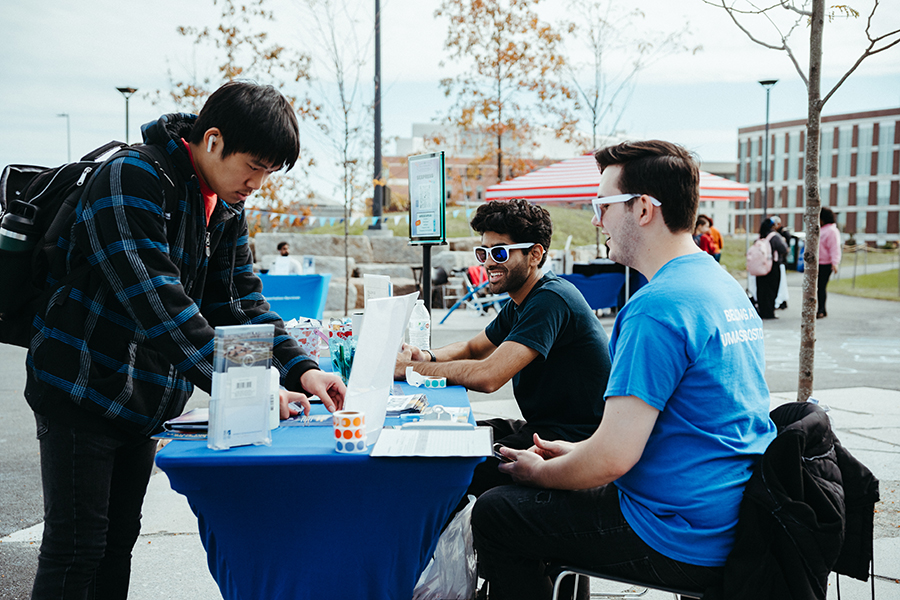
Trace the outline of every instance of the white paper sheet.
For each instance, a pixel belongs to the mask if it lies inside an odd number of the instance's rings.
[[[454,456],[459,457],[486,457],[492,455],[492,429],[488,427],[477,427],[470,429],[384,429],[371,453],[372,457],[397,456],[444,457]]]
[[[392,388],[396,357],[402,343],[403,334],[419,293],[389,298],[372,299],[368,301],[362,328],[358,341],[346,393],[344,410],[365,411],[368,441],[371,446],[376,442],[384,424],[387,402]]]

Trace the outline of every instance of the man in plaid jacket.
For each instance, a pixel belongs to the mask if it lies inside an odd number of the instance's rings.
[[[331,411],[342,406],[345,389],[338,376],[320,371],[316,362],[303,354],[263,297],[261,281],[253,274],[244,202],[273,172],[294,166],[299,154],[299,129],[294,112],[287,100],[273,87],[231,81],[212,94],[198,116],[173,113],[143,127],[145,146],[122,149],[96,172],[80,201],[68,239],[60,239],[57,264],[51,265],[50,287],[84,263],[91,265],[82,277],[53,291],[47,307],[36,316],[27,361],[26,397],[36,416],[45,503],[45,527],[32,598],[126,598],[132,549],[140,530],[140,509],[153,465],[155,443],[149,436],[161,430],[164,421],[181,413],[195,385],[209,393],[211,387],[214,328],[219,325],[274,323],[273,367],[281,373],[283,419],[291,413],[287,403],[297,401],[308,410],[308,395],[318,395]]]

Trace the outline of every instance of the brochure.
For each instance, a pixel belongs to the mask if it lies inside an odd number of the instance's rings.
[[[274,328],[272,324],[256,325],[224,326],[216,327],[211,399],[209,405],[209,428],[208,447],[219,450],[244,445],[271,445],[270,416],[272,378],[270,374],[272,355]]]
[[[386,412],[386,416],[398,416],[404,414],[420,413],[429,405],[425,394],[414,394],[410,395],[389,395]]]

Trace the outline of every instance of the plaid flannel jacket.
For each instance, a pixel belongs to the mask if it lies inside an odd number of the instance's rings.
[[[181,138],[187,137],[196,116],[173,113],[143,127],[144,142],[164,148],[169,161],[156,165],[134,150],[122,149],[96,173],[79,203],[69,239],[59,239],[58,261],[50,267],[53,282],[86,261],[92,266],[84,277],[54,291],[45,312],[39,312],[33,324],[33,336],[27,359],[28,380],[25,396],[38,413],[48,397],[65,398],[85,409],[112,419],[131,431],[148,435],[160,430],[164,421],[181,413],[195,385],[210,392],[215,327],[219,325],[275,323],[274,366],[279,369],[284,387],[300,391],[300,375],[318,365],[302,352],[263,297],[260,279],[254,274],[243,205],[230,206],[220,200],[207,226],[199,185]],[[163,177],[172,178],[176,197],[170,198],[173,188]]]

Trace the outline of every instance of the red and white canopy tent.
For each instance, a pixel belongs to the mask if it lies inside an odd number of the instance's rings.
[[[536,203],[589,203],[596,197],[601,173],[592,154],[586,154],[581,156],[565,160],[521,176],[488,187],[485,192],[486,200],[517,198],[524,198]],[[700,176],[700,201],[714,200],[739,201],[747,201],[749,197],[749,186],[701,171]]]

